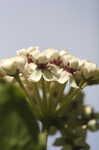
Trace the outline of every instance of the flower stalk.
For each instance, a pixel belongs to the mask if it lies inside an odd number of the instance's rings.
[[[44,130],[40,132],[39,137],[39,150],[47,150],[47,143],[48,137],[48,133],[47,129],[44,129]]]

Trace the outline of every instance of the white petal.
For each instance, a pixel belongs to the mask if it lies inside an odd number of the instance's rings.
[[[69,81],[71,76],[68,72],[64,71],[62,71],[61,70],[59,79],[57,79],[58,82],[62,84],[63,84]]]
[[[69,54],[67,50],[63,50],[59,51],[59,54],[61,57]]]
[[[81,62],[81,66],[80,64],[82,72],[85,78],[89,78],[94,76],[97,69],[96,64],[93,63],[86,60],[82,60]]]
[[[70,67],[75,69],[79,69],[80,63],[80,59],[76,58],[77,57],[72,57],[69,61],[69,65]]]
[[[41,70],[34,70],[30,76],[29,76],[28,80],[33,82],[37,82],[41,79],[42,75],[42,74]]]
[[[37,46],[33,47],[30,47],[27,49],[28,53],[34,52],[35,51],[39,51],[39,47]]]
[[[48,64],[48,69],[53,75],[54,80],[55,80],[59,79],[60,75],[60,72],[64,69],[61,69],[57,66],[53,64]]]
[[[2,70],[8,75],[14,75],[18,72],[24,71],[23,70],[24,66],[26,62],[26,59],[22,57],[18,56],[14,57],[13,57],[1,60],[0,65],[0,70]]]
[[[69,61],[74,57],[68,54],[67,55],[63,55],[62,58],[64,65],[66,65],[70,62]]]
[[[21,49],[16,52],[17,54],[17,56],[26,56],[27,54],[27,49]]]
[[[57,66],[52,64],[48,64],[48,71],[47,68],[44,72],[43,70],[43,76],[46,81],[58,81],[60,78],[61,73],[63,69],[61,69]]]
[[[54,81],[55,79],[55,77],[52,72],[51,72],[47,70],[43,72],[43,76],[44,80],[49,81]]]
[[[37,62],[39,63],[43,63],[44,64],[48,62],[48,61],[47,57],[43,51],[41,52],[37,55]]]
[[[54,59],[57,59],[59,56],[59,51],[55,49],[51,48],[48,49],[44,51],[44,52],[48,60],[51,61]]]
[[[36,82],[40,80],[42,75],[42,74],[41,70],[37,69],[37,65],[33,63],[29,63],[31,64],[26,64],[25,67],[23,74],[27,80],[34,82]]]
[[[75,88],[79,88],[76,82],[72,77],[69,81],[71,87]]]
[[[27,63],[24,68],[23,74],[27,77],[28,77],[37,69],[37,65],[33,63],[27,64],[29,63]]]
[[[30,47],[26,49],[21,49],[17,51],[17,56],[26,56],[31,53],[35,51],[38,51],[39,49],[39,47],[35,46],[37,47]]]
[[[39,57],[40,53],[39,49],[36,49],[36,50],[30,53],[30,55],[32,59],[34,62],[37,61],[38,57]]]

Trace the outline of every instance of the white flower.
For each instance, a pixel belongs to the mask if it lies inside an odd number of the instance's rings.
[[[71,59],[74,57],[67,53],[64,55],[62,55],[63,64],[66,65],[68,65],[70,60]]]
[[[59,55],[62,57],[69,54],[67,50],[61,50],[60,52],[59,50]]]
[[[59,70],[60,77],[56,80],[60,83],[63,84],[69,81],[71,77],[71,74],[65,71],[61,70]]]
[[[44,54],[47,58],[49,62],[53,60],[58,58],[59,56],[59,51],[55,49],[51,48],[49,48],[43,51]]]
[[[17,56],[15,57],[7,58],[0,61],[0,74],[7,75],[14,75],[18,72],[19,72],[23,71],[24,67],[24,66],[26,62],[25,58]]]
[[[87,79],[91,77],[94,77],[95,75],[95,73],[97,69],[96,64],[93,63],[86,60],[83,60],[79,63],[81,63],[80,66],[80,67],[85,78]]]
[[[24,76],[28,79],[27,80],[34,82],[36,82],[40,81],[40,80],[43,76],[44,80],[49,81],[53,81],[54,79],[54,81],[59,77],[58,74],[58,70],[56,66],[54,65],[50,65],[46,66],[46,64],[38,64],[40,65],[33,63],[29,63],[31,64],[27,64],[25,65],[24,74],[23,72]]]
[[[80,59],[76,58],[77,57],[72,57],[69,61],[69,67],[74,68],[72,69],[77,69],[78,71],[80,64]]]
[[[36,61],[34,62],[40,63],[38,64],[42,63],[40,64],[44,63],[48,63],[48,61],[47,57],[44,52],[44,51],[40,52],[36,52],[38,53],[35,52],[33,55],[32,53],[32,59]]]
[[[39,49],[39,47],[30,47],[26,49],[21,49],[17,51],[17,56],[26,56],[31,53],[35,51],[38,51]]]
[[[24,69],[24,73],[23,73],[28,80],[31,81],[36,82],[40,80],[41,78],[41,70],[37,70],[37,65],[33,63],[29,63],[31,64],[26,64]]]
[[[21,49],[16,52],[17,54],[17,56],[26,56],[27,54],[27,49]]]

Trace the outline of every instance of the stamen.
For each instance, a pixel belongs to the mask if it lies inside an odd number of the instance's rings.
[[[56,64],[54,65],[60,66],[62,64],[62,60],[59,58],[57,59],[55,59],[49,62],[52,64]]]
[[[65,66],[64,69],[66,71],[73,74],[73,73],[77,71],[76,69],[68,67],[69,66]]]
[[[29,64],[34,62],[33,61],[31,57],[33,57],[31,55],[27,54],[27,61]]]
[[[33,63],[33,62],[32,58],[27,58],[27,60],[29,64],[32,63]]]
[[[37,63],[38,69],[45,70],[47,67],[47,63],[43,64],[45,63],[38,64],[40,63]]]

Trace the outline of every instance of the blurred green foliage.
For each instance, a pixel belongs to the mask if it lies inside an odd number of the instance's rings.
[[[0,150],[36,150],[37,142],[38,141],[37,136],[39,132],[38,123],[32,113],[26,101],[23,93],[20,88],[18,88],[11,84],[4,82],[6,81],[0,80]]]
[[[45,137],[46,132],[42,134],[40,130],[40,126],[37,119],[33,114],[33,112],[31,108],[27,102],[23,91],[18,87],[14,85],[3,80],[0,80],[0,150],[46,150],[46,147],[42,141]],[[54,135],[58,131],[60,132],[61,136],[56,138],[55,142],[54,143],[55,146],[60,146],[63,148],[60,150],[89,150],[90,148],[88,144],[86,143],[87,131],[89,130],[93,132],[99,130],[99,113],[94,112],[94,108],[90,114],[87,114],[83,111],[86,106],[84,103],[84,93],[81,91],[74,101],[70,104],[64,113],[64,115],[54,116],[50,118],[48,113],[44,119],[40,120],[42,128],[43,130],[46,126],[48,130],[48,135]],[[97,124],[88,124],[90,120],[95,120]],[[69,94],[74,90],[72,89],[67,93]],[[45,141],[46,143],[46,138]]]

